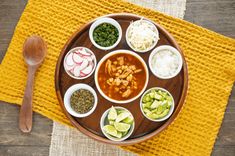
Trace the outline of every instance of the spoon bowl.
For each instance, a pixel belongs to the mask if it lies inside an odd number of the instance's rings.
[[[23,56],[26,63],[27,64],[31,66],[38,65],[40,65],[43,61],[46,55],[46,45],[44,41],[41,37],[37,36],[32,36],[28,38],[27,39],[24,44],[23,51]]]

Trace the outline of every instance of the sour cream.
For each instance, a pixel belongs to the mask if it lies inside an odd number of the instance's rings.
[[[154,75],[155,75],[160,78],[165,79],[171,78],[177,75],[180,71],[182,67],[182,58],[180,53],[174,48],[170,46],[160,46],[153,50],[153,51],[150,55],[149,60],[149,64],[150,68]]]

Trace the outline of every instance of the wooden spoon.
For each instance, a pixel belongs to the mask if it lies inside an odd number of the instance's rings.
[[[46,53],[47,49],[46,44],[42,38],[38,36],[31,36],[25,41],[23,49],[23,56],[26,63],[28,67],[28,74],[26,87],[25,91],[22,105],[20,110],[19,121],[19,127],[21,131],[27,133],[31,131],[32,127],[32,113],[33,115],[32,108],[32,103],[33,87],[35,74],[38,68],[42,63],[46,55]]]

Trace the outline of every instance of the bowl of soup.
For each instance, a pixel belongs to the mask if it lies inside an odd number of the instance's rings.
[[[127,50],[115,50],[105,55],[99,62],[96,69],[95,74],[95,82],[97,89],[102,96],[106,99],[112,102],[122,104],[131,102],[137,99],[143,93],[147,86],[149,77],[149,74],[147,66],[145,62],[139,55],[134,52]]]

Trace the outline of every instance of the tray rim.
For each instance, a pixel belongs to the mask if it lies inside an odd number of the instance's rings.
[[[72,125],[78,129],[79,131],[88,136],[98,141],[109,144],[116,145],[124,146],[131,145],[145,141],[157,135],[158,135],[174,122],[177,117],[182,110],[186,101],[186,98],[188,93],[189,85],[189,81],[188,68],[186,60],[184,54],[182,50],[176,41],[173,37],[164,27],[148,18],[136,14],[128,13],[111,13],[113,14],[109,14],[102,16],[100,16],[94,19],[89,21],[83,25],[70,36],[69,37],[67,41],[61,50],[56,64],[55,75],[55,89],[56,93],[60,106]],[[85,128],[78,123],[66,110],[64,106],[63,101],[59,87],[59,77],[61,62],[66,49],[73,39],[85,28],[99,18],[104,17],[114,17],[116,16],[130,16],[136,18],[143,18],[151,21],[167,35],[169,39],[175,47],[177,49],[178,49],[182,56],[183,62],[184,78],[183,85],[186,87],[183,87],[181,97],[178,103],[178,107],[168,120],[161,127],[150,133],[140,137],[128,140],[125,140],[121,142],[116,142],[95,134]]]

